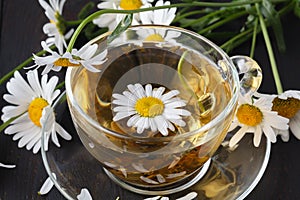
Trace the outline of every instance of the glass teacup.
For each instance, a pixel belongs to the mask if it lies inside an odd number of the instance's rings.
[[[99,52],[108,49],[107,60],[102,64],[95,67],[102,71],[98,73],[88,71],[84,68],[68,68],[66,76],[66,88],[68,103],[73,121],[78,134],[84,146],[103,166],[109,177],[122,186],[132,191],[139,193],[157,195],[163,195],[180,191],[190,186],[199,180],[209,166],[211,158],[225,137],[235,111],[239,94],[246,95],[256,90],[259,86],[261,79],[261,71],[256,62],[246,56],[237,56],[229,58],[219,47],[200,35],[180,28],[165,26],[132,26],[109,43],[110,33],[103,34],[89,43],[97,43]],[[239,72],[244,73],[243,80],[239,81]]]

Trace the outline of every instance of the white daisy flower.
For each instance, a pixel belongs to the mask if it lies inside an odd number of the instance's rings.
[[[57,52],[51,50],[44,40],[40,43],[44,50],[51,54],[51,55],[46,56],[42,57],[36,56],[34,53],[33,56],[34,58],[33,59],[35,63],[34,65],[26,68],[26,69],[30,69],[36,67],[37,69],[42,66],[45,66],[44,70],[42,71],[42,75],[49,73],[51,70],[56,71],[60,71],[62,67],[67,67],[71,66],[72,67],[76,67],[81,66],[79,62],[74,59],[73,58],[71,54],[72,53],[67,52],[62,55],[57,53]]]
[[[290,130],[296,138],[300,140],[300,91],[292,90],[288,90],[281,94],[277,95],[256,94],[258,95],[256,96],[263,96],[270,99],[273,103],[272,110],[278,112],[279,115],[285,117],[289,119],[289,126]],[[276,135],[280,135],[283,141],[287,142],[289,139],[289,130],[284,130],[274,129]]]
[[[82,66],[86,68],[88,70],[92,72],[99,72],[101,71],[92,66],[95,65],[99,65],[105,62],[106,60],[107,52],[106,48],[102,53],[97,54],[98,45],[96,44],[91,45],[87,44],[82,47],[82,48],[78,50],[76,49],[72,49],[71,53],[67,52],[62,55],[61,55],[54,51],[53,52],[43,40],[41,44],[44,50],[51,54],[51,55],[43,57],[41,57],[34,55],[33,54],[34,58],[35,65],[28,67],[27,68],[27,69],[35,67],[39,68],[40,67],[45,65],[46,66],[42,73],[42,75],[46,74],[51,70],[56,71],[60,71],[62,67],[77,67]]]
[[[186,125],[185,121],[182,118],[185,116],[189,116],[192,114],[188,111],[180,108],[186,105],[185,101],[181,100],[180,98],[176,97],[180,92],[177,90],[172,90],[163,95],[165,88],[163,87],[156,88],[152,90],[152,84],[147,84],[144,89],[141,84],[138,83],[134,85],[130,84],[127,86],[128,90],[124,91],[123,94],[112,94],[113,98],[116,98],[111,102],[117,106],[112,109],[116,114],[113,119],[114,121],[118,121],[125,118],[130,117],[127,122],[127,127],[136,127],[139,134],[145,130],[150,128],[152,132],[156,132],[158,130],[162,135],[167,136],[168,134],[168,129],[174,131],[175,129],[174,124],[182,127]]]
[[[69,39],[73,33],[74,30],[72,29],[65,34],[65,26],[60,22],[59,17],[61,17],[63,9],[64,4],[66,0],[49,0],[49,4],[44,0],[39,0],[40,5],[44,8],[45,12],[45,14],[49,20],[51,22],[44,24],[43,29],[44,33],[48,35],[50,37],[47,41],[51,43],[53,42],[58,49],[60,54],[64,53],[63,52],[63,47],[67,47],[65,39]]]
[[[45,148],[47,151],[49,137],[51,136],[52,141],[58,146],[60,146],[57,137],[57,133],[66,140],[70,140],[71,136],[57,123],[55,122],[55,118],[53,110],[51,106],[54,101],[61,92],[55,88],[58,82],[58,77],[54,76],[48,80],[48,75],[43,75],[41,79],[41,84],[39,81],[37,70],[27,72],[27,76],[28,84],[23,78],[17,70],[14,75],[7,84],[7,89],[9,93],[3,96],[4,100],[13,105],[3,106],[1,119],[5,122],[14,117],[21,115],[8,126],[3,133],[10,135],[14,135],[12,140],[19,140],[18,145],[19,149],[25,146],[27,150],[33,150],[33,153],[37,153],[41,147],[42,125],[45,125],[44,130],[46,135]],[[46,124],[43,123],[47,115],[50,115],[49,119]]]
[[[272,108],[272,102],[266,98],[262,97],[258,99],[253,99],[248,95],[244,97],[240,95],[238,108],[237,109],[236,114],[231,127],[230,126],[230,130],[232,130],[239,126],[241,127],[230,140],[229,147],[235,146],[242,138],[246,133],[254,133],[254,139],[253,137],[254,146],[258,147],[260,143],[263,131],[268,139],[272,142],[276,142],[276,135],[273,129],[274,128],[282,130],[288,130],[288,125],[289,119],[279,116],[277,112],[271,110]]]
[[[100,9],[108,9],[127,10],[133,10],[141,8],[150,5],[148,4],[154,1],[152,0],[105,0],[96,6]],[[120,22],[124,19],[125,15],[123,14],[117,14],[111,13],[113,14],[104,14],[97,18],[93,20],[93,23],[97,25],[102,28],[105,27],[109,27],[107,28],[111,31],[115,29],[119,23]],[[134,15],[133,13],[133,18],[132,25],[138,25],[140,20],[139,13],[135,13]]]
[[[100,70],[92,66],[94,65],[99,65],[103,63],[108,59],[106,59],[107,53],[107,49],[98,54],[96,54],[98,48],[98,44],[94,44],[90,45],[91,44],[87,44],[82,47],[82,48],[78,50],[73,48],[71,53],[75,60],[88,70],[92,72],[100,72]]]
[[[150,11],[142,12],[140,14],[140,20],[141,24],[147,24],[166,25],[170,25],[174,18],[175,18],[176,8],[171,8],[169,9],[162,9]],[[155,7],[163,6],[166,5],[170,5],[170,3],[171,2],[167,1],[165,3],[161,0],[160,0],[156,2]]]

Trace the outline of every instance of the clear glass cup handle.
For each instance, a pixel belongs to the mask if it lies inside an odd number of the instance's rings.
[[[262,71],[260,67],[255,60],[247,56],[241,56],[240,55],[236,56],[230,57],[234,65],[235,65],[240,76],[240,91],[243,96],[247,95],[251,95],[257,91],[262,81]]]

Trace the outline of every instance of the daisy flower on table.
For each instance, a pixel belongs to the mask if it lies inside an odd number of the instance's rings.
[[[4,134],[13,135],[13,140],[19,140],[18,145],[19,149],[26,146],[27,151],[33,149],[33,153],[37,153],[41,146],[41,140],[43,127],[45,132],[45,149],[48,150],[48,141],[51,135],[52,141],[59,147],[60,145],[57,137],[57,133],[63,138],[67,140],[71,140],[71,135],[64,130],[59,124],[55,122],[55,117],[53,109],[51,106],[53,102],[61,92],[55,88],[58,82],[58,77],[54,76],[49,79],[47,75],[43,75],[40,84],[37,70],[28,71],[27,76],[28,84],[17,70],[14,75],[7,84],[7,89],[9,93],[4,95],[3,97],[10,105],[3,107],[1,119],[5,122],[11,118],[18,117],[5,129]],[[44,123],[48,116],[47,123]]]
[[[263,132],[267,138],[273,143],[276,142],[276,135],[273,129],[274,128],[281,130],[288,130],[288,124],[289,120],[286,118],[281,116],[276,112],[272,110],[272,102],[267,99],[268,98],[261,97],[258,99],[252,99],[252,97],[248,95],[244,96],[240,95],[238,106],[236,113],[229,131],[235,129],[238,125],[240,128],[232,137],[229,142],[229,147],[235,146],[242,138],[246,133],[254,133],[253,143],[255,147],[258,147],[260,143]]]
[[[180,108],[186,105],[185,101],[176,96],[179,94],[179,90],[172,90],[164,94],[165,88],[161,87],[153,89],[151,84],[147,84],[144,89],[141,84],[137,83],[138,84],[130,84],[127,86],[128,90],[124,91],[123,94],[118,94],[114,93],[112,96],[114,99],[111,104],[117,105],[112,110],[117,114],[113,117],[113,121],[118,121],[125,118],[129,118],[127,122],[128,127],[137,127],[137,133],[141,134],[144,130],[150,128],[152,132],[156,132],[157,130],[164,136],[168,136],[168,128],[174,132],[175,128],[173,124],[183,127],[187,124],[183,119],[184,116],[189,116],[192,114],[190,112],[184,109]]]
[[[66,42],[65,40],[70,38],[73,33],[73,29],[69,30],[65,35],[66,28],[65,25],[61,22],[60,18],[62,14],[64,4],[66,0],[49,0],[49,4],[44,0],[39,0],[40,5],[44,8],[45,12],[45,14],[49,20],[51,22],[44,24],[43,29],[44,33],[48,35],[50,37],[46,40],[49,45],[54,44],[58,49],[60,54],[64,53],[63,52],[63,47],[67,47]]]
[[[77,67],[82,66],[89,70],[93,72],[97,72],[101,71],[97,69],[92,66],[93,65],[97,65],[101,64],[106,61],[107,50],[105,50],[97,55],[98,44],[89,45],[89,44],[85,45],[80,49],[79,50],[75,49],[72,49],[72,52],[67,52],[62,55],[61,55],[54,51],[52,51],[46,43],[47,42],[42,41],[41,44],[44,50],[51,54],[47,56],[43,57],[38,57],[40,56],[33,55],[34,57],[33,59],[35,63],[36,64],[26,69],[36,67],[38,68],[45,65],[45,69],[42,71],[42,75],[46,74],[51,70],[56,71],[60,71],[62,67]]]
[[[283,93],[278,95],[256,94],[258,96],[262,96],[266,98],[269,98],[272,103],[273,103],[272,110],[278,112],[278,115],[282,116],[289,119],[289,126],[289,130],[274,129],[274,130],[276,134],[281,136],[282,140],[286,142],[289,140],[289,131],[290,130],[296,138],[300,140],[300,91],[294,90],[288,90]]]
[[[100,9],[108,9],[127,10],[133,10],[141,8],[145,6],[151,6],[152,1],[154,0],[105,0],[96,6]],[[109,14],[104,14],[97,18],[93,20],[93,23],[97,25],[101,28],[106,27],[111,31],[115,29],[119,23],[120,22],[124,19],[125,15],[123,14],[118,14],[113,13]],[[133,13],[133,18],[132,25],[138,25],[140,20],[139,13],[135,13],[134,15]]]

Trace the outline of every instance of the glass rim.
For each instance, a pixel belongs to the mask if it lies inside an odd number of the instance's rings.
[[[183,32],[194,37],[199,39],[207,44],[215,50],[221,55],[223,59],[228,65],[231,71],[236,73],[232,73],[232,78],[234,82],[234,88],[232,88],[232,95],[228,103],[220,113],[213,119],[206,124],[197,129],[179,135],[159,137],[160,138],[153,138],[139,137],[131,135],[125,135],[104,127],[95,120],[89,116],[83,110],[77,102],[73,94],[71,83],[72,81],[72,73],[78,70],[82,70],[83,68],[80,69],[76,67],[68,67],[65,77],[65,85],[67,98],[69,102],[80,115],[93,126],[99,130],[111,135],[119,138],[130,139],[134,139],[142,141],[160,141],[168,140],[176,138],[177,139],[187,138],[195,135],[200,132],[204,132],[215,126],[221,121],[225,119],[230,113],[234,107],[238,99],[240,88],[240,83],[237,70],[234,65],[232,61],[224,51],[218,46],[208,39],[201,35],[192,31],[179,27],[172,26],[158,25],[137,25],[129,27],[126,31],[131,30],[142,27],[149,29],[163,28],[176,31]],[[110,32],[106,32],[89,41],[87,44],[92,44],[101,39],[112,33]]]

